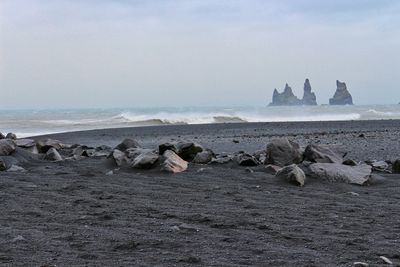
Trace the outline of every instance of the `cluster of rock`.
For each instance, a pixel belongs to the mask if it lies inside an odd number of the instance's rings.
[[[296,96],[294,94],[291,87],[287,84],[286,84],[283,92],[279,93],[277,89],[274,90],[273,95],[272,101],[269,106],[281,106],[288,105],[286,106],[307,105],[317,105],[317,103],[315,93],[312,92],[311,86],[309,80],[310,79],[306,79],[304,86],[304,92],[303,99],[300,99]]]
[[[304,85],[304,91],[303,98],[299,99],[293,92],[291,87],[286,83],[283,93],[279,93],[277,89],[274,89],[272,100],[272,102],[268,105],[273,106],[291,106],[306,105],[313,106],[317,105],[316,95],[312,90],[309,79],[306,79]],[[337,81],[337,89],[334,95],[330,100],[330,105],[353,105],[352,97],[347,88],[346,84],[339,81]]]
[[[17,139],[15,135],[8,135],[8,137],[1,135],[0,144],[0,171],[25,171],[19,164],[30,162],[79,160],[85,158],[105,158],[117,168],[128,168],[145,170],[154,169],[171,173],[178,173],[187,170],[189,164],[235,164],[248,167],[263,166],[263,170],[268,173],[273,174],[278,178],[301,186],[305,185],[307,177],[326,180],[332,182],[341,182],[362,185],[372,183],[372,171],[400,173],[400,159],[394,162],[370,161],[359,163],[344,158],[344,153],[325,145],[310,144],[303,149],[300,145],[285,138],[272,140],[265,148],[250,155],[242,151],[232,154],[218,154],[194,142],[183,141],[161,144],[156,150],[141,147],[137,141],[130,139],[126,139],[114,148],[106,146],[92,147],[81,145],[68,145],[56,140],[48,139],[39,140],[27,139]]]

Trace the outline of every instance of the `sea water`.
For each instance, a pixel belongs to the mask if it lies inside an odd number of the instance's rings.
[[[71,109],[49,110],[0,110],[0,133],[14,132],[20,137],[34,136],[43,134],[106,128],[131,127],[165,125],[198,124],[254,122],[313,121],[371,120],[400,119],[400,105],[337,106],[326,106],[267,107],[196,107],[174,108],[125,108],[103,109]]]

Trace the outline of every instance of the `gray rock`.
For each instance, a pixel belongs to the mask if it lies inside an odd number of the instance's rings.
[[[13,165],[5,171],[10,172],[26,172],[26,170],[24,168],[17,165]]]
[[[139,148],[140,146],[138,142],[132,139],[125,139],[125,140],[115,147],[115,149],[116,149],[123,152],[130,148]]]
[[[357,162],[353,161],[355,160],[348,159],[342,162],[344,163],[341,164],[345,165],[352,166],[357,166],[358,165]]]
[[[164,159],[161,165],[161,170],[166,172],[173,173],[178,173],[187,170],[188,166],[188,162],[179,157],[176,153],[170,150],[166,150],[163,155],[163,159]]]
[[[348,90],[347,89],[346,83],[343,83],[339,81],[336,81],[337,87],[337,89],[333,97],[329,101],[330,105],[353,105],[353,102],[352,97]]]
[[[254,157],[259,161],[257,162],[264,163],[266,159],[266,150],[259,150],[255,152],[254,151],[253,157]]]
[[[12,133],[8,133],[6,136],[6,139],[16,140],[17,138],[16,134]]]
[[[59,150],[63,147],[61,142],[57,140],[49,139],[43,139],[45,140],[40,140],[37,142],[37,146],[39,151],[39,153],[47,153],[47,151],[51,148],[56,148],[54,149]]]
[[[281,93],[278,92],[277,89],[274,90],[273,95],[272,102],[268,105],[273,106],[287,106],[302,105],[302,101],[295,96],[293,92],[291,87],[287,84],[286,83],[284,91]]]
[[[5,139],[7,137],[2,133],[0,131],[0,140],[3,139]]]
[[[122,166],[126,160],[127,159],[125,153],[117,149],[114,149],[112,153],[109,156],[109,158],[112,158],[114,162],[117,166]]]
[[[393,162],[392,169],[392,173],[399,174],[400,172],[400,159],[396,160]]]
[[[389,165],[384,161],[379,161],[373,160],[375,161],[368,162],[366,163],[372,167],[373,171],[384,172],[388,170],[389,169]]]
[[[300,186],[304,186],[306,177],[305,174],[302,169],[299,168],[296,164],[292,164],[281,169],[277,172],[275,176],[279,179],[288,181],[289,182]]]
[[[0,159],[0,171],[4,171],[8,169],[10,167],[6,164],[8,163],[2,159]]]
[[[288,165],[301,163],[303,159],[303,153],[298,144],[289,140],[285,138],[281,139],[274,139],[267,145],[266,158],[265,164],[271,164],[283,167]]]
[[[197,154],[198,153],[202,152],[204,150],[202,146],[198,144],[191,142],[180,142],[176,145],[177,149],[177,154],[183,159],[189,161],[193,160]]]
[[[155,153],[155,151],[151,149],[139,148],[130,148],[126,150],[125,153],[128,159],[133,160],[137,157],[142,154],[151,153]]]
[[[152,151],[150,151],[141,154],[135,157],[132,162],[131,165],[132,168],[141,169],[150,169],[154,167],[159,158],[159,155],[156,153]]]
[[[313,105],[313,106],[317,105],[316,97],[315,93],[312,92],[312,89],[310,84],[309,79],[306,79],[304,85],[304,93],[302,101],[303,106],[304,105]]]
[[[7,156],[11,154],[16,150],[16,146],[14,141],[9,139],[1,139],[0,142],[0,156]]]
[[[256,158],[250,155],[245,153],[242,153],[238,155],[237,154],[236,159],[237,163],[241,166],[255,166],[259,165],[259,163]]]
[[[159,154],[162,155],[163,155],[165,151],[170,150],[176,153],[177,153],[177,149],[175,145],[176,144],[169,143],[165,143],[160,145],[159,146]]]
[[[34,154],[38,154],[39,152],[36,143],[36,141],[32,139],[18,139],[13,142],[15,142],[17,146],[22,148],[29,152],[33,153]]]
[[[276,174],[281,168],[281,167],[274,165],[270,164],[266,166],[265,167],[265,172],[273,175],[277,175]]]
[[[309,166],[310,175],[318,179],[326,180],[332,182],[341,182],[360,185],[368,184],[371,177],[372,171],[372,167],[366,164],[354,166],[349,166],[340,164],[332,163],[314,163]]]
[[[203,151],[196,154],[196,155],[192,162],[198,164],[206,164],[210,163],[214,156],[214,153],[210,150],[207,149]]]
[[[305,160],[316,163],[336,163],[340,164],[343,163],[343,157],[337,153],[336,153],[329,148],[330,147],[323,145],[319,145],[311,144],[306,147],[306,148],[304,152],[304,160]]]
[[[230,162],[233,161],[234,157],[233,155],[227,154],[218,154],[211,160],[209,164],[225,164]]]
[[[57,150],[58,149],[56,149],[52,147],[53,148],[51,148],[47,151],[44,159],[46,160],[53,161],[59,161],[63,160],[62,156],[61,156]]]

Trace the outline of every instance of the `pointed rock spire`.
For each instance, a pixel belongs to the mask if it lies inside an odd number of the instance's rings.
[[[336,82],[337,88],[335,93],[333,97],[329,101],[330,105],[353,105],[353,102],[352,97],[349,91],[348,91],[346,83],[345,83],[338,80]]]

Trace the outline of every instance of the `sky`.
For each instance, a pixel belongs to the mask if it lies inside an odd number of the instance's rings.
[[[270,103],[274,87],[281,91],[288,82],[297,96],[302,97],[304,80],[308,77],[320,104],[327,103],[336,90],[336,80],[345,81],[356,104],[387,104],[400,102],[400,0],[170,0],[0,0],[0,108],[76,108],[224,106],[262,106]]]

